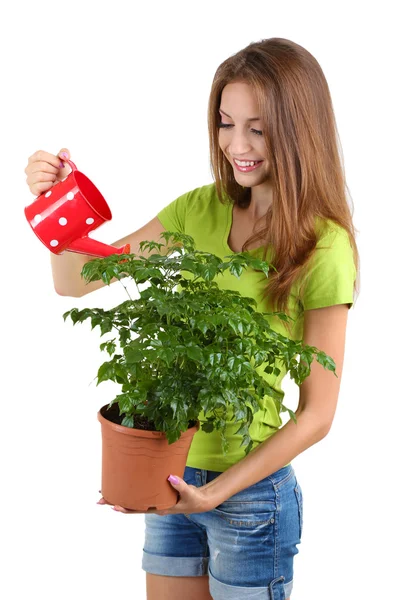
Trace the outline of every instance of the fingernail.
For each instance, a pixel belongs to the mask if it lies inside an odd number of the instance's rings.
[[[59,154],[61,155],[60,156],[67,159],[68,158],[68,154],[67,152],[63,152]]]
[[[62,162],[64,161],[60,161],[60,168],[64,168],[65,166],[66,165]]]
[[[176,485],[179,484],[179,479],[175,476],[171,475],[168,477],[168,481],[170,481],[172,483]]]

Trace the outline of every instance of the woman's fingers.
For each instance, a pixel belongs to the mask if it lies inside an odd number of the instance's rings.
[[[32,174],[40,172],[56,175],[61,168],[61,166],[57,167],[53,166],[51,163],[44,161],[38,161],[29,163],[25,170],[28,175],[32,172]],[[59,159],[60,166],[64,163]]]
[[[70,158],[70,152],[65,147],[58,152],[59,156],[40,150],[37,151],[28,158],[28,163],[25,169],[27,177],[26,181],[32,193],[37,196],[51,188],[54,184],[64,179],[70,172],[72,168],[61,159]]]
[[[137,511],[126,509],[118,505],[115,505],[111,507],[116,511],[118,512],[122,512],[127,514],[132,513],[136,513]],[[105,505],[110,505],[110,503],[109,503],[102,497],[97,503],[98,504]]]
[[[30,156],[28,160],[28,164],[27,168],[29,168],[32,172],[33,164],[36,163],[47,163],[51,166],[56,169],[60,169],[62,163],[61,159],[57,156],[42,150],[37,150],[34,154]]]

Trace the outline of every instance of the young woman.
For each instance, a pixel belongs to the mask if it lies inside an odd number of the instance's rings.
[[[342,374],[348,309],[353,305],[359,260],[351,214],[347,204],[344,174],[338,151],[338,140],[329,88],[319,64],[307,50],[288,40],[275,38],[253,43],[228,59],[216,70],[209,101],[209,131],[212,168],[215,182],[184,194],[161,210],[154,219],[135,232],[114,243],[115,247],[129,242],[134,250],[142,240],[157,240],[164,230],[177,230],[193,235],[198,248],[222,256],[247,250],[269,260],[275,267],[267,281],[256,271],[248,271],[239,279],[225,274],[216,283],[257,299],[259,311],[284,310],[294,319],[287,329],[279,318],[270,322],[277,331],[323,350],[335,360],[338,378],[315,362],[300,391],[296,425],[292,420],[283,425],[274,399],[265,397],[250,429],[255,448],[246,458],[233,425],[229,432],[230,452],[223,457],[219,434],[199,431],[194,438],[184,473],[170,481],[180,495],[174,508],[145,516],[146,529],[142,568],[147,572],[147,599],[152,600],[230,600],[287,600],[293,586],[293,560],[301,540],[304,500],[290,461],[327,435],[334,417]],[[82,264],[90,258],[69,252],[59,256],[51,254],[55,290],[61,295],[82,296],[102,286],[103,282],[84,283],[80,276]],[[63,150],[56,156],[40,150],[30,157],[25,171],[31,192],[37,196],[66,175],[66,169],[59,158],[69,158],[69,150]],[[264,374],[273,389],[280,391],[282,378]]]

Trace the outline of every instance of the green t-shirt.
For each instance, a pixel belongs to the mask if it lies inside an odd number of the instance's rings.
[[[277,316],[268,319],[272,328],[283,335],[296,340],[302,339],[304,310],[346,303],[353,306],[353,290],[356,273],[351,246],[347,232],[329,219],[316,248],[311,270],[308,276],[303,297],[298,302],[295,285],[291,290],[288,313],[295,321],[290,334]],[[223,259],[227,255],[234,254],[227,243],[232,223],[232,204],[222,204],[217,197],[214,183],[187,192],[168,205],[156,215],[166,231],[182,232],[193,237],[199,250],[212,253]],[[195,435],[188,455],[187,466],[216,471],[224,471],[244,457],[244,448],[240,446],[243,437],[234,435],[240,425],[232,421],[227,427],[227,438],[229,442],[229,450],[225,457],[222,452],[220,432],[205,433],[201,428]],[[239,291],[241,295],[254,298],[258,303],[257,310],[261,312],[271,312],[266,300],[262,300],[263,289],[268,280],[262,271],[246,269],[238,279],[228,271],[214,279],[220,288]],[[261,409],[254,414],[254,419],[249,431],[253,444],[252,450],[276,432],[282,424],[277,401],[266,395],[260,402]],[[277,376],[263,373],[264,364],[258,367],[259,374],[265,378],[271,387],[284,396],[280,385],[285,375],[284,370]],[[263,246],[249,252],[263,259]],[[203,422],[205,418],[203,411],[199,417]]]

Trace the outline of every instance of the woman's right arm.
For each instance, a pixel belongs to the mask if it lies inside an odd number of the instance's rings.
[[[84,264],[94,257],[65,251],[60,255],[56,255],[50,252],[53,279],[55,290],[59,295],[76,297],[80,297],[106,285],[103,281],[95,281],[87,284],[81,276],[81,271]],[[117,248],[130,243],[132,254],[136,252],[141,241],[159,241],[160,235],[165,229],[156,216],[151,221],[138,230],[111,244]],[[110,283],[117,281],[115,277]],[[145,252],[141,255],[146,256],[148,252]]]
[[[86,283],[81,276],[81,271],[84,264],[93,258],[91,256],[65,251],[60,256],[50,252],[53,279],[55,290],[59,295],[77,297],[83,296],[106,285],[101,281]],[[68,149],[62,149],[57,156],[43,151],[38,151],[29,158],[25,172],[27,176],[27,183],[32,193],[37,196],[46,191],[56,183],[68,175],[71,169],[68,165],[63,167],[60,158],[71,158]],[[136,252],[141,241],[160,241],[160,235],[165,229],[158,219],[155,217],[139,229],[110,245],[117,248],[130,243],[132,253]],[[114,278],[111,283],[118,280]]]

